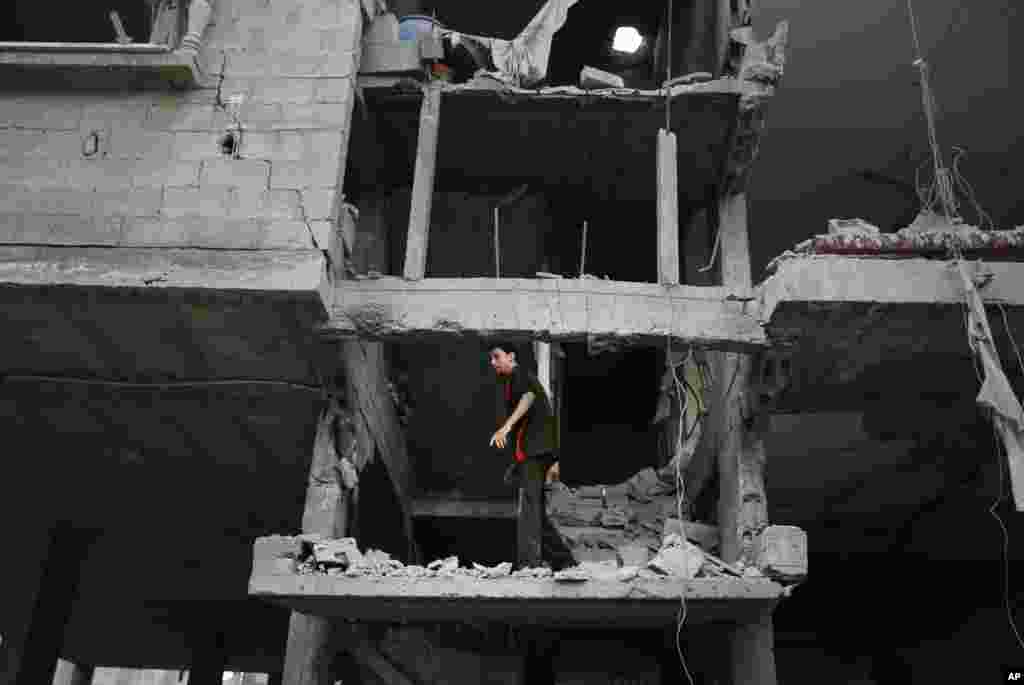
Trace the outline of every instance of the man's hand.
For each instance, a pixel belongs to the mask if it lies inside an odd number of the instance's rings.
[[[507,437],[510,430],[509,426],[503,426],[494,433],[490,441],[490,446],[496,446],[500,449],[504,449],[506,445]]]

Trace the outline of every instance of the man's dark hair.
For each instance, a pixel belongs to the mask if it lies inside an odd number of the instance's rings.
[[[518,361],[522,357],[521,352],[518,345],[505,340],[496,340],[494,341],[488,341],[487,348],[488,351],[499,349],[507,354],[514,353]]]

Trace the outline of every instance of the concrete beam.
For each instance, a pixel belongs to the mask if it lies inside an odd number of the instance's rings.
[[[434,335],[497,335],[557,341],[585,339],[588,334],[621,338],[633,343],[663,345],[667,335],[717,349],[749,349],[766,343],[745,289],[682,286],[666,287],[657,284],[602,281],[594,279],[428,279],[412,282],[396,278],[324,284],[321,289],[322,302],[330,314],[322,332],[340,337],[360,337],[372,339],[394,339]]]
[[[759,299],[762,320],[770,326],[777,315],[790,304],[802,305],[807,303],[849,305],[871,304],[884,305],[959,305],[964,302],[963,289],[953,262],[944,260],[910,259],[903,260],[867,259],[825,255],[783,260],[775,273],[755,289]],[[983,275],[989,282],[978,289],[985,303],[1001,303],[1009,307],[1024,307],[1024,264],[1007,262],[976,262],[967,265],[969,274],[976,278]]]
[[[404,620],[411,621],[462,621],[469,613],[478,619],[556,625],[605,625],[612,616],[618,625],[663,625],[677,615],[681,593],[686,598],[689,622],[753,620],[776,605],[784,588],[769,580],[710,578],[683,580],[678,578],[638,579],[629,582],[592,580],[578,584],[520,578],[480,579],[469,577],[440,578],[376,577],[354,578],[320,575],[275,574],[263,564],[256,564],[249,586],[249,594],[313,615],[342,617],[358,621]]]
[[[324,255],[318,250],[214,250],[159,248],[99,248],[20,246],[0,246],[0,284],[40,286],[61,285],[108,287],[135,287],[152,289],[199,288],[208,290],[278,291],[311,293],[317,290],[324,270]]]

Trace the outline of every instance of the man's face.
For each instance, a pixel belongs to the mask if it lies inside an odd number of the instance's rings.
[[[511,352],[507,352],[497,348],[490,351],[490,363],[492,367],[499,376],[503,376],[510,375],[515,365],[515,354]]]

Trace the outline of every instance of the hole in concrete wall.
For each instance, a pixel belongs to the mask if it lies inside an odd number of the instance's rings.
[[[226,156],[237,157],[240,143],[238,133],[231,131],[229,131],[222,136],[218,142],[222,154]]]
[[[82,150],[83,156],[88,157],[94,156],[99,152],[100,140],[100,134],[96,130],[87,135],[83,141]]]

